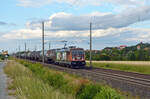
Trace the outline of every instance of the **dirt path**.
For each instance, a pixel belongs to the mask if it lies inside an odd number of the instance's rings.
[[[5,64],[6,63],[0,62],[0,99],[16,99],[14,97],[8,96],[7,85],[7,77],[4,72],[3,69],[3,68]]]

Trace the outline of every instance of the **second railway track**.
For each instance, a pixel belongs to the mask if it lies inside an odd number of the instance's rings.
[[[106,71],[102,71],[103,69],[101,71],[100,67],[99,69],[94,70],[96,69],[94,69],[90,71],[97,75],[102,75],[106,77],[109,77],[113,79],[121,80],[125,80],[130,83],[134,83],[139,85],[149,87],[150,89],[150,79],[141,78],[132,76],[131,74],[129,77],[129,75],[114,73]],[[141,75],[143,75],[142,73]]]

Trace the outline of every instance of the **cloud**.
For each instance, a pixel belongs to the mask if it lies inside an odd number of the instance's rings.
[[[7,23],[0,21],[0,25],[7,25]]]
[[[129,44],[133,42],[141,42],[141,41],[145,42],[149,42],[150,34],[150,29],[137,28],[133,28],[125,27],[123,28],[114,28],[102,29],[94,30],[92,31],[93,41],[94,42],[98,44],[102,44],[101,43],[106,46],[113,46],[119,44],[117,45],[124,44]],[[89,30],[75,31],[61,30],[63,31],[45,31],[45,36],[47,39],[45,40],[65,40],[72,41],[74,42],[70,44],[82,44],[86,43],[86,45],[89,40]],[[38,40],[41,39],[42,30],[40,29],[34,29],[36,30],[28,29],[18,29],[20,30],[15,30],[8,33],[2,35],[0,39],[3,40],[21,40],[26,41],[30,39],[30,40],[34,40],[34,39]],[[96,44],[95,46],[97,46]]]
[[[10,31],[12,32],[3,35],[2,38],[7,39],[28,39],[39,38],[41,37],[41,33],[42,33],[41,29],[32,30],[30,29],[19,29],[21,30]],[[81,37],[85,38],[89,36],[89,31],[85,30],[86,31],[46,31],[45,33],[46,37],[55,38],[65,38],[63,37],[67,38],[76,37]],[[94,30],[92,34],[93,34],[93,37],[101,37],[109,35],[110,37],[110,35],[114,35],[120,32],[114,32],[117,30],[113,28],[109,28],[111,29],[103,30]]]
[[[92,29],[93,33],[93,37],[101,37],[113,35],[118,35],[128,33],[132,33],[130,34],[136,33],[140,35],[139,31],[141,31],[141,33],[145,33],[146,36],[148,32],[149,34],[149,30],[143,29],[138,29],[140,30],[129,28],[128,27],[128,26],[137,22],[142,21],[149,20],[150,16],[150,7],[146,6],[143,7],[138,8],[140,9],[133,9],[125,10],[124,12],[117,14],[108,13],[94,12],[90,14],[76,16],[72,14],[68,13],[60,12],[61,13],[56,13],[50,16],[48,20],[41,19],[39,20],[36,19],[30,22],[27,22],[26,24],[26,28],[12,31],[9,33],[2,36],[3,38],[10,39],[16,39],[20,38],[25,39],[29,39],[41,37],[41,28],[42,26],[41,22],[44,21],[45,21],[45,29],[46,35],[50,36],[48,37],[60,38],[64,37],[68,38],[76,36],[77,37],[88,37],[89,35],[89,24],[91,20],[93,24]],[[135,40],[132,38],[127,38],[127,40]],[[142,36],[141,37],[139,36],[141,38]]]
[[[67,4],[79,6],[80,5],[84,6],[85,5],[94,5],[98,6],[103,4],[108,3],[120,5],[127,6],[133,6],[142,5],[146,4],[147,0],[18,0],[18,4],[16,5],[27,7],[37,7],[46,5],[54,3],[65,3]]]
[[[141,29],[131,28],[125,27],[127,28],[118,28],[120,29],[114,28],[104,29],[94,30],[92,31],[92,35],[94,38],[111,37],[124,37],[124,40],[130,41],[128,40],[134,40],[134,38],[137,38],[135,37],[142,39],[149,38],[150,36],[150,29]],[[20,29],[18,30],[12,31],[9,33],[5,34],[2,36],[0,36],[4,39],[28,39],[41,38],[42,31],[40,30],[42,29],[31,30],[33,29]],[[89,32],[88,30],[80,31],[65,31],[61,30],[63,31],[45,31],[45,36],[51,38],[85,38],[89,37]],[[126,38],[126,34],[131,36],[129,37],[128,35]]]
[[[50,16],[48,20],[40,19],[38,20],[36,19],[30,22],[27,22],[26,24],[26,28],[24,29],[15,30],[1,36],[1,38],[6,39],[26,39],[41,38],[41,26],[42,26],[41,22],[44,21],[45,21],[45,33],[48,37],[53,38],[72,38],[76,37],[78,38],[80,37],[85,38],[89,37],[89,24],[91,20],[93,24],[92,29],[92,31],[93,37],[97,38],[108,37],[120,37],[125,40],[128,41],[145,40],[149,38],[150,38],[150,30],[148,29],[141,29],[129,28],[130,25],[140,21],[140,22],[145,21],[150,19],[150,7],[148,6],[143,6],[141,7],[124,10],[123,12],[117,14],[107,13],[95,12],[88,14],[76,16],[70,13],[60,12],[61,13],[56,13]],[[125,35],[128,34],[127,36]]]
[[[76,16],[72,14],[68,13],[60,12],[61,13],[56,13],[50,16],[49,21],[46,21],[45,24],[45,29],[50,31],[71,30],[78,31],[85,30],[89,30],[89,26],[90,20],[93,24],[93,27],[91,28],[95,29],[93,30],[98,29],[117,28],[120,28],[127,27],[132,24],[139,22],[145,21],[150,19],[150,6],[144,6],[142,7],[129,9],[125,10],[122,12],[118,14],[106,13],[97,12],[89,14]],[[30,29],[41,29],[41,20],[39,21],[35,21],[27,22],[26,27]]]
[[[140,41],[141,43],[141,41],[145,42],[149,42],[150,40],[149,41],[150,35],[150,29],[140,29],[136,28],[138,29],[132,29],[132,31],[134,35],[133,37],[129,37],[125,39],[128,41]]]
[[[5,23],[7,22],[0,21],[0,26],[16,26],[16,24],[12,23]]]

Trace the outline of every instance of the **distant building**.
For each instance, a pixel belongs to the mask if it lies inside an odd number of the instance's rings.
[[[118,48],[121,50],[127,47],[126,45],[122,45]]]

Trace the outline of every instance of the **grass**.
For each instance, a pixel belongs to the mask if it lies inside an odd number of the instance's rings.
[[[65,94],[61,92],[59,91],[61,90],[57,90],[51,86],[48,86],[50,85],[43,82],[43,81],[34,75],[32,71],[22,65],[15,62],[11,62],[13,61],[9,62],[8,61],[6,68],[5,66],[4,70],[8,76],[12,78],[13,80],[12,86],[11,84],[9,87],[9,89],[13,89],[16,90],[15,93],[16,97],[20,99],[74,99],[74,97],[73,96],[69,94]]]
[[[6,73],[11,76],[14,80],[14,82],[12,88],[15,88],[16,90],[16,95],[22,99],[26,99],[23,97],[25,97],[28,99],[74,99],[72,98],[81,99],[124,99],[125,97],[124,95],[119,92],[115,90],[108,86],[100,84],[94,83],[86,79],[84,79],[80,77],[68,74],[63,72],[59,72],[42,66],[41,64],[35,63],[34,64],[26,61],[20,60],[16,60],[20,63],[24,65],[21,65],[15,62],[10,62],[5,68]],[[127,96],[128,98],[131,96]],[[20,72],[20,73],[18,72],[19,70]],[[29,97],[31,97],[31,98],[27,98]]]
[[[139,63],[141,64],[133,63],[120,62],[116,63],[118,62],[111,62],[107,61],[109,62],[94,62],[91,64],[95,67],[98,67],[108,69],[118,70],[130,72],[135,72],[143,74],[150,74],[150,66],[149,65],[142,63],[144,64]],[[87,62],[87,65],[89,65],[89,62]]]

